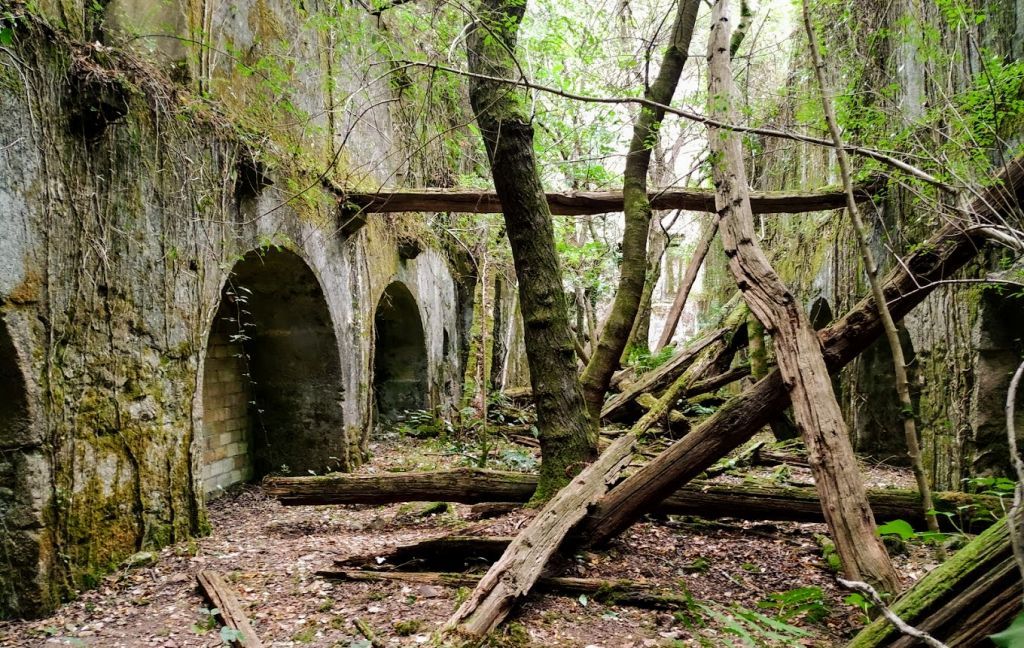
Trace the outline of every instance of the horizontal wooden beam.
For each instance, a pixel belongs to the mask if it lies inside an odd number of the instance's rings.
[[[368,213],[424,212],[500,213],[502,208],[495,192],[490,190],[468,189],[416,189],[388,190],[382,189],[376,192],[359,192],[339,191],[342,202],[351,212]],[[845,195],[839,188],[812,192],[751,192],[751,202],[754,213],[797,213],[839,209],[845,207]],[[577,191],[546,194],[551,213],[557,215],[590,215],[623,211],[623,195],[621,191]],[[649,195],[652,208],[658,210],[682,209],[692,211],[715,212],[714,193],[711,189],[668,187],[651,191]],[[873,192],[873,187],[864,186],[857,189],[857,197],[865,201]]]

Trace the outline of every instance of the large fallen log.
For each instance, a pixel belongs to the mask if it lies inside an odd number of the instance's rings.
[[[578,542],[585,545],[601,544],[616,536],[682,485],[694,478],[720,458],[743,443],[789,405],[788,392],[777,369],[742,394],[730,400],[700,426],[613,489],[575,532]],[[891,314],[897,322],[923,300],[942,280],[951,276],[971,260],[986,243],[984,236],[975,229],[966,229],[949,223],[894,267],[884,284]],[[872,299],[865,299],[843,318],[819,333],[827,366],[833,373],[848,363],[882,334],[882,325]],[[973,218],[977,222],[997,221],[1024,202],[1024,157],[1019,157],[1006,165],[993,183],[985,188],[969,208]]]
[[[467,599],[445,624],[444,632],[479,638],[494,629],[508,615],[516,601],[527,594],[541,574],[548,560],[560,547],[567,533],[586,514],[588,507],[601,498],[629,460],[636,443],[635,435],[627,434],[614,442],[591,464],[553,496],[533,520],[512,542],[500,560],[495,562]]]
[[[466,503],[497,502],[523,503],[529,500],[537,483],[537,475],[504,471],[471,470],[478,479],[467,479],[465,469],[427,473],[392,473],[376,476],[373,483],[381,487],[380,493],[367,488],[364,476],[339,474],[321,478],[307,477],[278,478],[267,482],[273,489],[267,488],[285,504],[373,504],[415,501],[439,501],[438,492],[446,493],[445,501]],[[689,514],[711,519],[725,517],[753,520],[819,522],[824,519],[814,487],[760,485],[730,485],[696,481],[680,488],[653,509],[660,514]],[[869,500],[876,518],[884,521],[903,519],[916,526],[924,523],[917,491],[897,489],[870,489]],[[957,525],[970,524],[972,518],[983,517],[988,512],[1003,513],[997,497],[953,492],[935,493],[937,511],[952,514]],[[430,541],[414,556],[422,559],[424,551],[460,555],[470,555],[481,549],[472,543],[483,540],[462,533],[430,550]],[[413,556],[391,558],[392,564],[404,562]],[[303,483],[307,481],[316,485],[316,494]],[[985,520],[977,520],[975,529],[987,526]]]
[[[375,192],[345,191],[342,204],[349,210],[364,213],[429,212],[502,213],[502,206],[494,190],[457,189],[406,189],[396,190],[382,189]],[[812,192],[751,192],[751,202],[754,213],[796,213],[845,208],[845,194],[839,189]],[[551,213],[555,215],[589,215],[623,211],[623,194],[621,190],[601,191],[547,193],[546,197]],[[650,190],[649,195],[652,210],[683,209],[693,211],[715,212],[714,192],[707,189],[672,187]],[[873,186],[865,185],[857,189],[859,199],[867,199],[874,190]]]
[[[268,477],[263,481],[264,491],[286,505],[365,504],[385,504],[413,501],[444,501],[470,504],[491,501],[527,501],[537,487],[537,477],[531,474],[470,468],[462,468],[443,472],[412,472],[357,475],[334,473],[322,476]]]
[[[540,577],[533,589],[557,594],[576,596],[584,593],[597,602],[653,609],[677,609],[685,607],[690,598],[671,591],[643,585],[627,580],[609,580],[593,578],[561,577]],[[449,587],[475,587],[481,579],[479,575],[437,572],[381,572],[357,570],[329,570],[316,571],[316,575],[326,579],[359,582],[396,582]]]
[[[985,637],[1005,629],[1021,608],[1021,577],[1014,560],[1005,517],[976,538],[944,563],[935,568],[898,599],[890,608],[902,620],[951,646],[968,646],[981,645]],[[884,619],[879,619],[867,626],[849,643],[847,648],[875,648],[883,646],[906,648],[919,644],[913,639],[902,635]]]

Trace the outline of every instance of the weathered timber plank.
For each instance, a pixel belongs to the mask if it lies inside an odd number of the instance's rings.
[[[502,213],[502,206],[495,191],[468,189],[382,189],[375,192],[344,192],[342,199],[349,208],[364,213],[424,212]],[[840,209],[845,206],[845,195],[840,188],[809,192],[751,192],[751,203],[754,213],[796,213]],[[623,211],[623,195],[621,190],[604,191],[545,193],[552,215],[588,215]],[[715,212],[714,191],[707,189],[667,187],[649,191],[652,210],[682,209],[693,211]],[[859,187],[857,197],[862,200],[869,198],[873,190],[870,186]]]
[[[202,570],[197,575],[197,580],[205,596],[213,607],[219,611],[218,615],[225,626],[232,628],[239,632],[243,639],[239,642],[233,642],[234,645],[241,645],[247,648],[262,648],[262,644],[248,619],[243,607],[237,599],[234,592],[231,588],[218,573],[210,570]]]

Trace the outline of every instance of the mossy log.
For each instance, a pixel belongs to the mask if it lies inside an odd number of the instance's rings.
[[[541,577],[533,589],[556,594],[575,596],[584,594],[599,602],[615,605],[622,605],[652,609],[678,609],[686,606],[687,598],[670,590],[643,585],[630,580],[610,580],[591,578],[563,577]],[[357,570],[324,570],[316,572],[318,576],[328,579],[358,582],[396,582],[451,587],[475,587],[480,579],[480,575],[438,572],[381,572]]]
[[[410,472],[367,475],[335,474],[319,476],[285,477],[270,477],[264,480],[264,490],[285,505],[328,504],[385,504],[413,501],[444,501],[470,504],[491,501],[527,501],[535,491],[538,481],[537,475],[505,471],[501,472],[469,468],[440,472]]]
[[[537,483],[536,475],[516,472],[460,469],[427,473],[393,473],[371,476],[337,474],[321,477],[274,478],[267,480],[267,491],[286,505],[305,504],[375,504],[414,501],[448,501],[466,503],[525,502],[530,498]],[[755,520],[818,522],[824,520],[815,488],[766,485],[729,485],[698,481],[680,488],[657,507],[657,513],[695,515],[710,519],[724,517]],[[875,517],[880,520],[904,519],[915,525],[924,524],[917,491],[897,489],[870,489],[869,498]],[[935,493],[936,510],[953,514],[958,525],[977,516],[976,528],[985,526],[984,515],[989,512],[1001,512],[1000,503],[996,497],[953,492]]]
[[[1021,577],[1014,560],[1005,517],[977,537],[948,560],[934,569],[904,594],[890,607],[895,614],[908,623],[952,647],[980,645],[986,636],[1004,630],[1021,608]],[[902,635],[884,619],[878,619],[865,628],[848,644],[847,648],[872,648],[886,646],[903,648],[918,645],[914,639]]]

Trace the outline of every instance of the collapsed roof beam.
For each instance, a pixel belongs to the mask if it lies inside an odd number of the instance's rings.
[[[370,213],[424,212],[501,213],[501,205],[494,191],[474,189],[404,189],[392,191],[381,190],[376,192],[343,192],[342,197],[343,203],[351,212]],[[799,213],[845,208],[845,196],[841,188],[810,192],[751,192],[751,202],[754,213]],[[623,211],[623,195],[621,191],[577,191],[546,194],[551,213],[557,215],[590,215]],[[715,212],[714,190],[669,187],[650,191],[651,208],[658,210],[682,209],[692,211]],[[867,200],[874,191],[874,187],[863,186],[856,189],[859,200]]]

